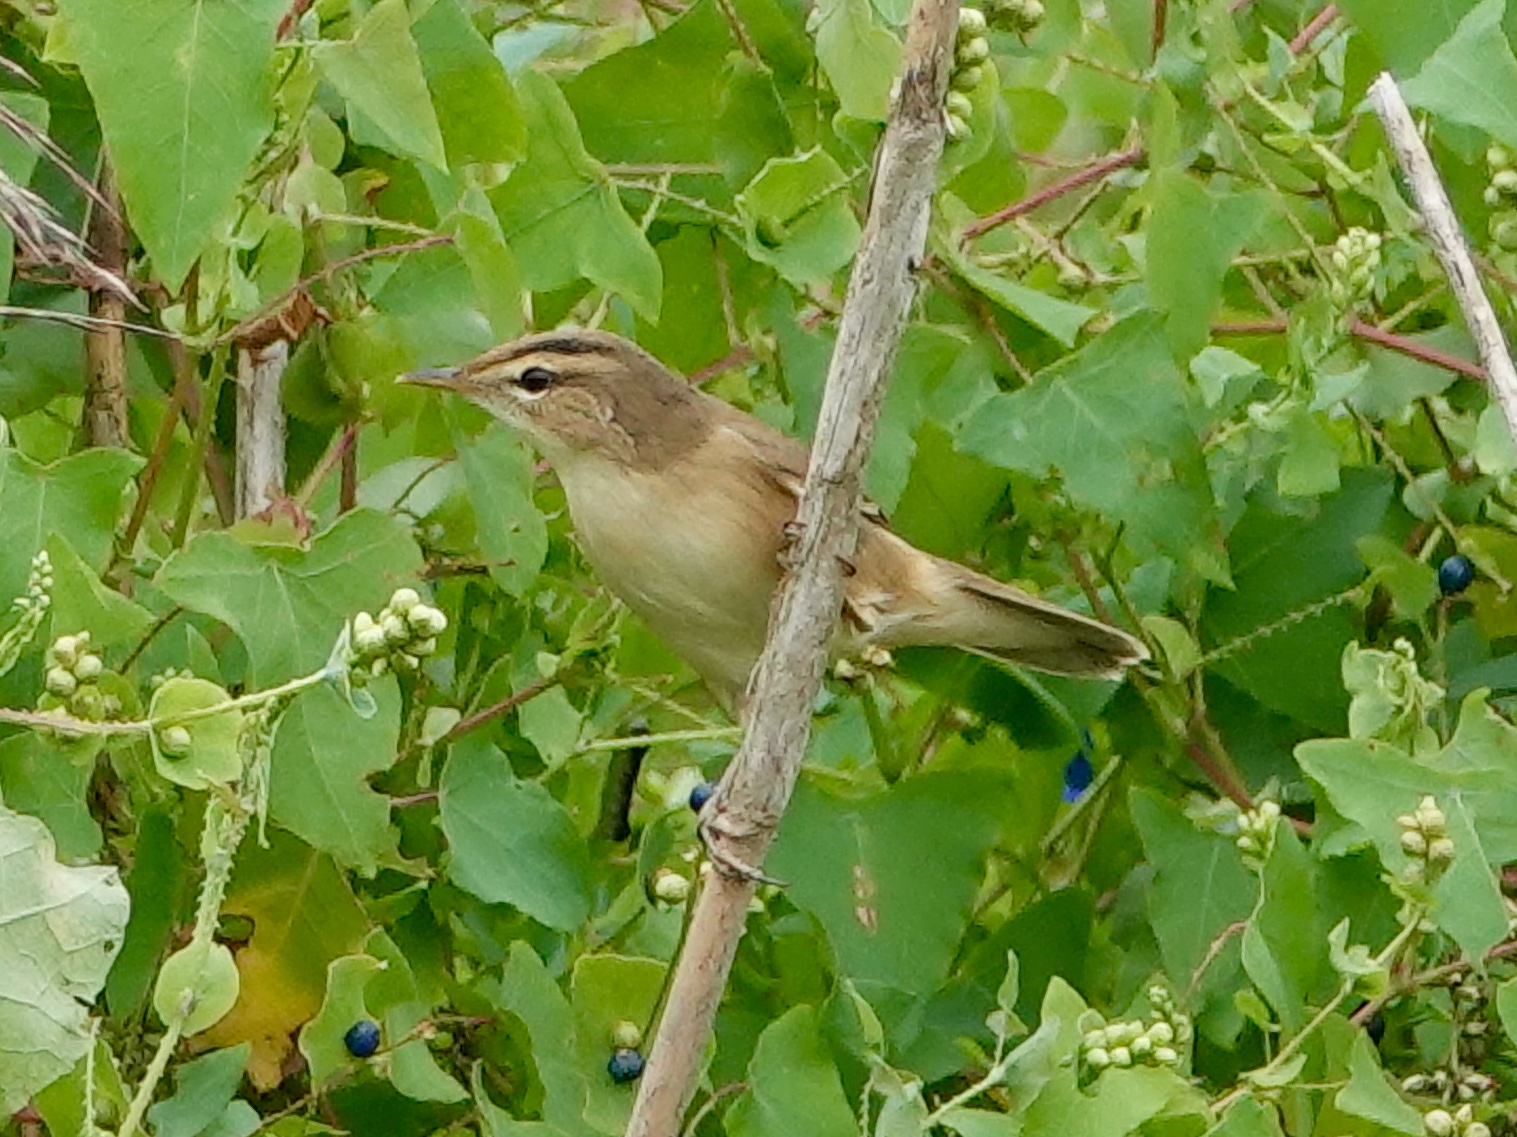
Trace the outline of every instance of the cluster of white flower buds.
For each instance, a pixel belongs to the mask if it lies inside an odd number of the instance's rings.
[[[1487,148],[1486,159],[1490,174],[1490,180],[1483,194],[1485,202],[1495,210],[1489,220],[1489,233],[1494,244],[1504,251],[1517,251],[1517,161],[1510,150],[1498,143]]]
[[[1182,1053],[1193,1037],[1190,1017],[1179,1011],[1167,989],[1158,984],[1149,989],[1149,1002],[1153,1009],[1149,1021],[1135,1020],[1114,1022],[1086,1030],[1081,1039],[1080,1055],[1085,1068],[1095,1076],[1109,1068],[1127,1068],[1137,1065],[1180,1067]]]
[[[1491,1131],[1486,1124],[1473,1118],[1473,1110],[1470,1104],[1463,1104],[1453,1113],[1441,1108],[1428,1111],[1423,1117],[1424,1128],[1431,1137],[1491,1137]]]
[[[1445,815],[1432,795],[1424,795],[1413,812],[1399,815],[1397,821],[1400,831],[1400,843],[1403,850],[1413,861],[1409,871],[1413,880],[1430,882],[1440,876],[1453,860],[1456,846],[1447,835]]]
[[[13,605],[18,615],[17,624],[0,637],[0,675],[8,672],[18,659],[21,652],[36,634],[51,603],[51,590],[54,584],[50,557],[43,549],[33,556],[24,595],[14,598]]]
[[[987,11],[990,26],[1024,36],[1036,29],[1045,19],[1045,9],[1041,0],[990,0]]]
[[[13,606],[21,612],[24,620],[31,613],[38,622],[51,605],[51,590],[54,585],[50,557],[46,550],[39,550],[32,559],[25,594],[13,600]]]
[[[1328,256],[1331,274],[1329,292],[1335,307],[1341,311],[1347,311],[1369,296],[1373,292],[1375,275],[1381,264],[1381,235],[1355,225],[1340,235]]]
[[[1489,1075],[1472,1071],[1456,1078],[1446,1070],[1439,1069],[1426,1074],[1420,1073],[1410,1075],[1402,1080],[1401,1087],[1405,1092],[1412,1094],[1428,1094],[1443,1097],[1453,1096],[1462,1102],[1472,1102],[1477,1099],[1488,1100],[1494,1098],[1498,1085],[1495,1078]]]
[[[101,657],[90,650],[90,635],[87,630],[76,634],[61,636],[50,645],[44,656],[45,668],[44,686],[47,693],[59,700],[76,716],[98,721],[119,708],[117,700],[104,696],[97,684],[105,669]]]
[[[415,590],[401,587],[393,593],[387,606],[376,616],[361,611],[353,618],[350,645],[355,675],[381,676],[391,668],[404,672],[416,671],[422,659],[436,652],[436,638],[447,628],[448,620],[442,611],[423,602]]]
[[[989,66],[990,48],[986,33],[988,25],[984,12],[977,8],[961,7],[949,90],[945,103],[946,124],[949,141],[966,140],[970,133],[969,121],[973,113],[973,105],[968,94],[978,88],[983,80],[985,68]]]
[[[1238,820],[1239,831],[1235,841],[1246,866],[1256,872],[1260,871],[1272,850],[1277,823],[1282,814],[1279,804],[1271,800],[1265,800],[1258,803],[1254,809],[1241,811]]]

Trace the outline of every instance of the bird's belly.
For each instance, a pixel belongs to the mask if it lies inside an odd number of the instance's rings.
[[[599,579],[726,698],[740,694],[763,643],[771,596],[779,574],[777,559],[780,535],[756,529],[757,517],[717,484],[696,485],[642,475],[619,468],[603,473],[580,470],[564,481],[578,542]]]

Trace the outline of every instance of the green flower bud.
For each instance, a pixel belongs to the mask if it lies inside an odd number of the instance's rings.
[[[982,37],[987,29],[987,22],[984,14],[981,10],[971,7],[960,7],[957,34],[959,39],[964,40]]]
[[[690,879],[671,869],[663,868],[654,873],[652,884],[652,890],[656,898],[664,903],[673,904],[683,903],[688,897],[691,885]]]
[[[1446,837],[1438,837],[1427,844],[1427,860],[1433,864],[1447,864],[1453,860],[1456,852],[1455,846],[1452,840]]]
[[[1491,1132],[1488,1126],[1484,1123],[1475,1121],[1468,1124],[1463,1131],[1463,1137],[1491,1137]]]
[[[1486,151],[1486,160],[1489,167],[1495,171],[1512,165],[1512,156],[1506,148],[1499,144],[1491,144]]]
[[[1179,1062],[1179,1054],[1172,1048],[1165,1045],[1154,1048],[1153,1055],[1155,1062],[1167,1066],[1177,1066]]]
[[[1174,1029],[1168,1021],[1160,1020],[1150,1025],[1147,1030],[1147,1036],[1157,1045],[1164,1046],[1173,1042],[1175,1035]]]
[[[948,115],[946,119],[946,132],[950,141],[962,141],[967,138],[970,132],[967,122],[955,115]]]
[[[1129,1047],[1131,1054],[1135,1059],[1146,1057],[1154,1048],[1154,1044],[1147,1034],[1143,1034],[1133,1039]]]
[[[636,1023],[624,1020],[613,1025],[611,1041],[614,1049],[639,1049],[643,1040],[642,1030]]]
[[[74,694],[78,687],[78,683],[73,673],[62,666],[56,666],[47,671],[45,677],[45,688],[47,692],[61,698],[68,698]]]
[[[355,637],[377,627],[374,617],[366,611],[361,611],[353,618],[352,626]]]
[[[1425,857],[1428,851],[1428,844],[1426,838],[1419,832],[1415,830],[1403,830],[1400,837],[1402,849],[1410,856],[1417,857]]]
[[[956,116],[963,120],[968,121],[973,113],[973,104],[967,95],[957,91],[950,91],[947,95],[945,101],[945,109],[949,115]]]
[[[1085,1057],[1086,1062],[1091,1068],[1100,1071],[1111,1065],[1111,1058],[1107,1050],[1100,1048],[1095,1048],[1087,1051]]]
[[[1435,1109],[1427,1112],[1423,1117],[1424,1127],[1432,1137],[1452,1137],[1455,1131],[1455,1119],[1444,1109]]]
[[[984,67],[979,65],[956,68],[951,75],[950,84],[953,90],[963,92],[971,92],[977,89],[982,83],[984,72]]]
[[[395,591],[390,598],[389,607],[395,612],[404,614],[420,602],[420,596],[416,591],[410,588],[400,588]]]
[[[1490,229],[1493,240],[1497,246],[1506,251],[1517,251],[1517,216],[1507,215],[1492,220]]]
[[[987,39],[983,36],[978,36],[959,44],[955,56],[955,64],[966,67],[981,65],[989,59],[990,53],[990,47]]]
[[[183,726],[171,726],[161,731],[159,735],[159,749],[167,757],[173,758],[182,757],[189,753],[193,744],[193,739],[189,730]]]
[[[386,641],[393,645],[402,645],[410,639],[410,631],[402,617],[392,613],[383,616],[380,624]]]
[[[90,654],[84,654],[78,658],[73,667],[73,672],[76,678],[82,681],[88,681],[99,677],[103,672],[103,663],[98,655]]]
[[[1131,1052],[1127,1047],[1123,1046],[1113,1048],[1110,1052],[1110,1060],[1112,1065],[1119,1068],[1126,1068],[1131,1066],[1133,1061]]]
[[[1493,207],[1499,206],[1502,202],[1502,196],[1498,190],[1493,186],[1488,185],[1482,192],[1482,199],[1486,205]]]
[[[411,644],[410,649],[411,653],[419,657],[426,657],[435,653],[437,648],[437,642],[435,638],[428,638],[423,640],[415,641]]]
[[[1493,174],[1490,180],[1490,185],[1503,195],[1512,196],[1517,195],[1517,169],[1503,168]]]

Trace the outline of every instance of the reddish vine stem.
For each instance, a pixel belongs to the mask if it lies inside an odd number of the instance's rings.
[[[496,720],[523,704],[561,683],[563,677],[554,675],[540,679],[492,705],[460,720],[437,741],[439,745],[450,743],[478,728]]]
[[[1349,331],[1355,338],[1370,342],[1423,362],[1484,382],[1488,381],[1487,372],[1479,364],[1356,319],[1350,326]],[[1284,333],[1288,329],[1287,320],[1279,319],[1219,323],[1212,327],[1213,335],[1228,336],[1272,335]]]
[[[281,17],[276,29],[276,41],[282,41],[288,39],[294,32],[305,13],[312,6],[313,0],[292,0],[289,6]]]
[[[304,482],[294,498],[295,503],[303,510],[308,509],[314,497],[334,469],[344,462],[347,455],[355,446],[358,423],[351,423],[335,437]]]
[[[204,472],[217,508],[218,518],[224,526],[233,523],[235,507],[231,480],[221,453],[217,447],[213,429],[207,436],[203,460]],[[197,430],[202,411],[202,403],[198,389],[192,381],[186,390],[181,407],[181,414],[192,435]]]
[[[1310,21],[1302,28],[1289,44],[1289,49],[1292,54],[1299,54],[1307,49],[1318,34],[1336,19],[1339,13],[1338,4],[1329,3]]]
[[[1139,145],[1107,156],[1005,207],[977,220],[965,228],[961,235],[961,243],[965,243],[1039,207],[1121,169],[1140,164],[1146,157],[1146,150]]]
[[[355,433],[355,443],[344,450],[341,460],[338,512],[344,514],[353,510],[357,504],[358,476],[358,458]]]
[[[175,378],[167,406],[147,462],[138,481],[138,492],[126,526],[117,547],[116,562],[128,557],[142,527],[178,423],[194,382],[194,369],[182,342],[175,340],[166,344]]]
[[[1164,42],[1166,32],[1168,0],[1153,0],[1152,15],[1151,54],[1156,58]]]

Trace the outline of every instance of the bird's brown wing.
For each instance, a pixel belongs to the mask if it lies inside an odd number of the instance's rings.
[[[729,407],[730,417],[726,417],[725,425],[743,439],[750,448],[766,479],[798,503],[809,464],[809,449],[801,442],[779,431],[758,419]],[[875,503],[866,499],[862,505],[863,518],[880,526],[887,526],[885,514]]]
[[[946,645],[1054,674],[1117,678],[1125,668],[1148,658],[1146,645],[1125,632],[918,549],[891,531],[881,510],[866,501],[859,543],[847,582],[844,613],[847,636],[856,645],[877,644],[881,646]],[[759,421],[732,409],[725,423],[746,446],[765,477],[791,503],[785,519],[793,517],[810,458],[806,446]]]

